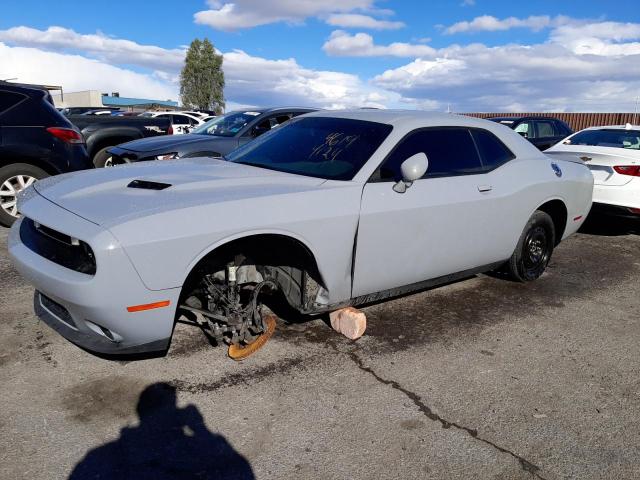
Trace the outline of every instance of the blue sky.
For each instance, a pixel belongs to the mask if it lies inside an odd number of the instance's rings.
[[[335,108],[366,105],[386,107],[440,109],[496,111],[515,110],[632,110],[634,97],[640,94],[640,11],[637,0],[562,2],[543,0],[528,2],[474,0],[438,1],[314,0],[237,0],[232,4],[224,0],[88,1],[65,0],[52,7],[49,1],[24,0],[3,5],[0,21],[0,79],[18,76],[20,80],[63,84],[66,90],[91,89],[120,91],[122,95],[178,97],[176,78],[183,49],[194,37],[208,37],[224,55],[229,106],[304,103]]]

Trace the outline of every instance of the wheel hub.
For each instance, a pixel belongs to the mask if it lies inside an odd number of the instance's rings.
[[[530,233],[527,237],[525,247],[526,257],[526,261],[528,268],[534,268],[541,265],[546,261],[548,248],[547,247],[547,236],[544,228],[538,227],[530,232]]]
[[[239,361],[252,354],[263,346],[275,331],[275,315],[266,313],[258,298],[262,290],[270,290],[276,287],[275,283],[269,280],[264,280],[257,283],[253,282],[241,283],[236,282],[238,266],[231,264],[226,267],[223,278],[218,274],[210,274],[204,276],[198,289],[185,300],[185,304],[181,305],[182,309],[195,315],[197,323],[219,344],[229,344],[229,357]]]
[[[37,179],[29,175],[16,175],[9,178],[0,185],[0,206],[5,213],[14,217],[18,217],[19,216],[17,208],[17,194],[35,182]]]

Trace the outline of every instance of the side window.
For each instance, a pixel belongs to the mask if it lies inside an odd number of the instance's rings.
[[[189,125],[188,117],[181,115],[172,115],[172,123],[175,125]]]
[[[534,138],[535,136],[531,122],[522,122],[516,126],[514,130],[515,132],[520,134],[525,138]]]
[[[24,95],[17,93],[5,91],[0,91],[0,114],[12,107],[16,105],[26,98]]]
[[[432,128],[413,132],[400,142],[383,163],[379,171],[379,180],[396,181],[401,179],[400,165],[408,158],[417,153],[426,153],[429,163],[425,178],[478,173],[482,172],[482,166],[476,147],[469,131],[462,128]]]
[[[537,133],[536,138],[554,137],[556,134],[554,128],[554,122],[550,121],[537,121],[535,122],[537,129]]]
[[[560,121],[556,121],[555,124],[556,130],[558,134],[559,135],[563,136],[567,136],[571,134],[571,130],[570,129],[564,122]]]
[[[480,154],[482,163],[485,170],[491,170],[515,158],[515,156],[494,134],[488,131],[480,129],[473,129],[471,131],[477,147]]]
[[[280,114],[273,119],[273,123],[272,128],[282,125],[282,124],[287,122],[288,120],[292,118],[292,114]]]

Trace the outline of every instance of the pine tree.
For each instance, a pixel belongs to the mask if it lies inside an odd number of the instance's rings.
[[[186,54],[185,63],[180,76],[180,93],[183,105],[189,108],[194,108],[204,110],[212,110],[218,113],[222,113],[225,107],[224,94],[225,81],[222,66],[223,59],[222,55],[216,53],[214,47],[206,37],[203,41],[196,39],[192,41]]]

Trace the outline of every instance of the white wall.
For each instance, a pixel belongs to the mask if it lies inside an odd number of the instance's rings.
[[[53,94],[52,96],[56,107],[94,107],[99,108],[104,106],[102,102],[101,92],[94,90],[86,90],[88,91],[70,92],[65,92],[62,96],[58,94]]]

